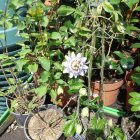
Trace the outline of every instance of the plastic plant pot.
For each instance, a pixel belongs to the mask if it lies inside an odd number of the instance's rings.
[[[62,116],[64,116],[64,114],[61,109],[56,106],[57,105],[47,104],[49,105],[44,105],[39,108],[36,112],[37,113],[42,111],[46,111],[50,109],[53,109],[57,111],[62,113]],[[28,140],[33,140],[29,134],[28,131],[29,130],[28,127],[30,121],[33,116],[33,114],[31,114],[26,118],[24,126],[24,132],[27,139]],[[63,132],[55,139],[58,140],[65,140],[65,138],[63,134]]]

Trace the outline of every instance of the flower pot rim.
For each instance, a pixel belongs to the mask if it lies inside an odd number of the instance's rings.
[[[124,79],[120,79],[118,80],[117,80],[113,82],[107,83],[105,81],[104,85],[112,85],[118,83],[120,83],[124,81]],[[94,80],[96,81],[91,81],[91,83],[98,83],[99,85],[100,81],[98,80]]]

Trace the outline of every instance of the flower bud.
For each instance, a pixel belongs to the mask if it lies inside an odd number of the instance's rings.
[[[87,96],[87,90],[85,88],[81,88],[79,91],[79,95],[82,96]]]
[[[82,117],[88,117],[89,115],[89,108],[87,107],[85,107],[83,108],[81,113]]]
[[[63,89],[60,85],[57,90],[57,95],[63,94]]]
[[[113,125],[112,119],[109,119],[108,124],[111,128]]]
[[[82,130],[82,126],[79,124],[77,124],[76,127],[76,132],[77,134],[81,134]]]

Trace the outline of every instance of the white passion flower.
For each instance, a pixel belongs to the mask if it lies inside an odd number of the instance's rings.
[[[66,60],[66,61],[61,64],[65,67],[63,73],[69,73],[69,77],[72,78],[72,77],[77,78],[77,76],[82,75],[80,76],[85,76],[83,75],[87,72],[88,66],[87,67],[86,63],[87,58],[86,57],[82,57],[82,54],[80,53],[79,52],[76,56],[74,52],[72,52],[69,57],[68,55],[65,56]]]

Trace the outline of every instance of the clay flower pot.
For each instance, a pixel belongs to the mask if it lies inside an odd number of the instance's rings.
[[[122,80],[112,83],[104,83],[103,87],[104,89],[103,96],[102,98],[104,99],[102,99],[104,103],[104,106],[109,106],[113,104],[117,99],[118,94],[121,86],[123,85],[124,81]],[[95,97],[97,93],[97,95],[99,95],[100,87],[100,83],[97,81],[93,82],[92,83],[92,87],[91,85],[92,89],[93,97]]]

